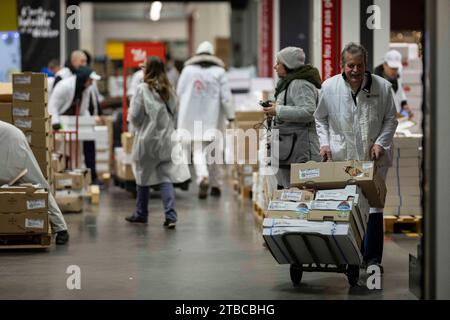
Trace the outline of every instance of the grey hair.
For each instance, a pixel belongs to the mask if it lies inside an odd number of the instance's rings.
[[[362,55],[364,58],[365,65],[367,66],[368,62],[368,53],[364,46],[361,45],[353,42],[349,42],[351,43],[346,44],[341,54],[341,66],[344,67],[345,65],[345,53],[348,53],[354,55]]]

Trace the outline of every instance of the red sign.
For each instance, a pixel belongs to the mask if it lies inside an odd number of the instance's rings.
[[[165,63],[165,50],[164,43],[160,42],[126,42],[124,48],[124,59],[123,72],[124,82],[123,105],[123,131],[126,133],[127,129],[126,121],[127,123],[127,89],[126,85],[127,73],[128,68],[136,68],[140,66],[145,61],[148,56],[159,56]]]
[[[262,0],[261,4],[260,45],[259,73],[260,77],[272,77],[273,73],[273,39],[272,35],[273,29],[273,0]]]
[[[322,0],[322,79],[325,80],[339,73],[340,73],[340,53],[341,47],[340,43],[341,39],[340,21],[341,21],[341,0]]]

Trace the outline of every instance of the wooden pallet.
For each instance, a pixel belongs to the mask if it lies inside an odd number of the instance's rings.
[[[422,233],[422,216],[384,216],[385,233],[416,233],[418,234]]]
[[[0,235],[0,250],[7,249],[48,249],[51,245],[52,235],[50,231],[46,234],[41,234],[25,235],[27,234],[19,235],[8,235],[4,234]]]

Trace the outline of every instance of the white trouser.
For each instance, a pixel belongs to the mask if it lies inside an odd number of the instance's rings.
[[[206,147],[211,143],[208,141],[201,142],[196,142],[192,143],[192,156],[196,178],[197,185],[201,183],[203,179],[207,178],[209,180],[209,184],[213,187],[222,187],[222,177],[223,171],[222,164],[219,164],[210,157],[211,152]],[[215,152],[222,152],[219,147]]]

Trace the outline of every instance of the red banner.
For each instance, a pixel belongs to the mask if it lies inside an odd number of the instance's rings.
[[[140,66],[145,61],[148,56],[159,56],[165,63],[165,50],[164,43],[160,42],[126,42],[124,46],[124,55],[123,72],[124,82],[123,105],[123,131],[126,133],[127,129],[126,121],[127,123],[127,89],[126,85],[127,73],[128,68],[136,68]]]
[[[340,46],[341,39],[340,34],[341,36],[341,0],[322,0],[322,79],[325,80],[339,73],[340,73],[340,58],[341,44]]]
[[[261,3],[260,43],[259,68],[259,73],[260,77],[272,77],[273,73],[273,39],[272,35],[273,31],[273,0],[262,0]]]

